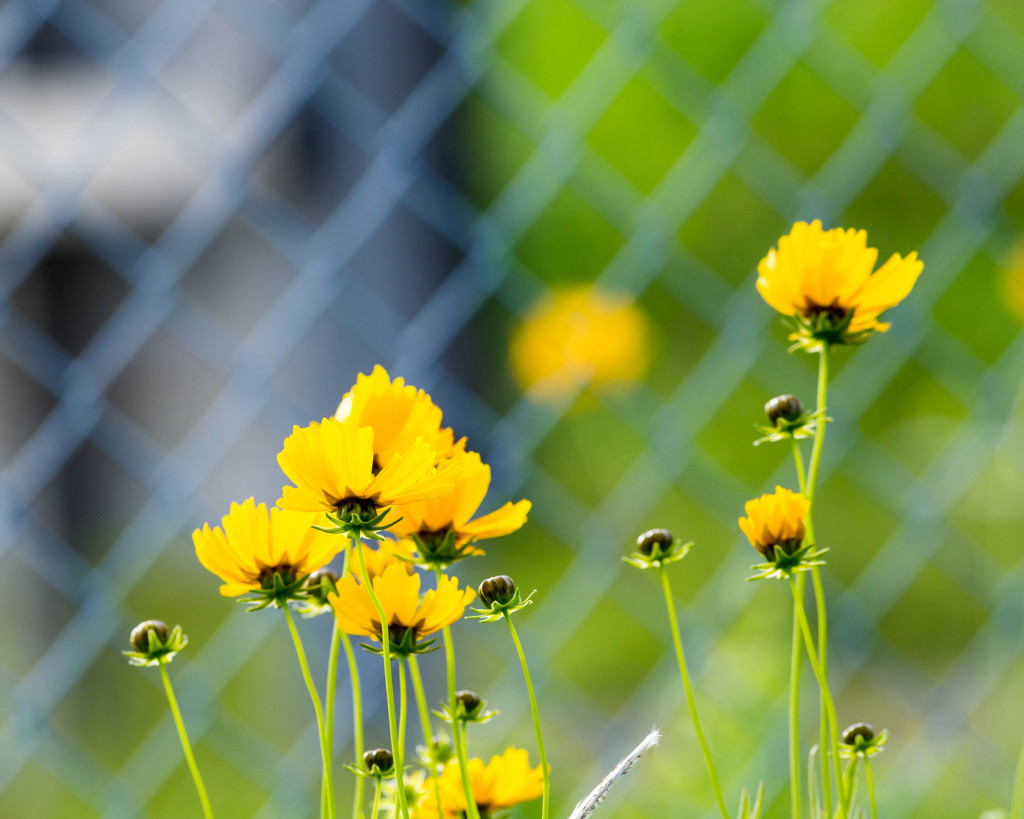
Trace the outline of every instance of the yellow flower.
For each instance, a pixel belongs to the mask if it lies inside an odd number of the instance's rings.
[[[527,750],[509,748],[500,756],[494,755],[486,766],[480,758],[470,759],[468,763],[473,796],[480,809],[482,819],[486,819],[517,804],[541,797],[543,789],[541,766],[530,768]],[[458,764],[454,762],[445,767],[439,779],[439,791],[444,819],[463,818],[466,806]],[[418,807],[416,815],[417,819],[437,819],[437,801],[430,786],[429,797],[422,800]]]
[[[206,525],[192,533],[198,559],[204,567],[222,579],[221,594],[232,597],[270,586],[275,571],[287,582],[296,580],[326,565],[344,548],[346,541],[311,528],[311,524],[322,522],[322,515],[296,512],[273,508],[268,511],[265,504],[256,505],[252,497],[241,504],[232,503],[229,512],[222,520],[223,528]]]
[[[791,554],[799,547],[804,537],[804,523],[810,504],[803,495],[778,486],[774,494],[766,494],[745,504],[746,517],[739,518],[739,526],[755,549],[770,560],[775,560],[775,548],[780,546],[784,553]]]
[[[417,641],[458,620],[476,593],[471,589],[459,589],[457,579],[453,577],[441,577],[437,589],[430,589],[420,598],[421,577],[419,573],[409,573],[404,566],[395,563],[386,567],[381,575],[371,578],[373,589],[386,614],[394,649],[399,645],[415,646]],[[376,640],[381,639],[381,620],[367,590],[350,574],[337,583],[338,593],[328,598],[335,614],[338,628],[349,634],[372,637]]]
[[[285,473],[296,485],[283,487],[279,507],[299,511],[338,512],[353,504],[364,511],[367,505],[370,511],[439,497],[450,491],[453,485],[455,468],[449,465],[439,470],[435,468],[436,452],[423,441],[416,442],[407,450],[390,456],[378,473],[374,468],[374,429],[359,425],[358,419],[339,420],[326,418],[303,428],[295,427],[278,456],[278,462]]]
[[[341,421],[353,418],[362,426],[372,427],[374,433],[373,450],[377,464],[386,464],[394,455],[407,451],[421,438],[434,450],[438,460],[450,457],[459,446],[464,446],[464,440],[456,444],[452,428],[441,428],[442,412],[425,392],[405,383],[400,377],[392,381],[387,371],[377,364],[370,375],[359,374],[355,385],[343,398],[334,416]]]
[[[595,388],[621,388],[641,379],[649,366],[648,329],[646,317],[628,296],[601,290],[594,286],[582,285],[549,293],[530,309],[511,341],[511,361],[518,383],[532,396],[541,400],[558,401],[589,385]]]
[[[797,319],[799,330],[791,338],[811,350],[820,349],[823,344],[858,343],[874,332],[884,332],[890,326],[877,320],[882,312],[899,304],[910,292],[924,267],[914,251],[905,257],[895,253],[875,272],[878,250],[868,247],[865,230],[824,229],[818,220],[809,224],[799,221],[759,263],[757,289],[766,302],[778,312]]]
[[[411,545],[408,541],[396,541],[389,539],[382,539],[376,549],[370,548],[368,544],[364,543],[362,549],[364,560],[368,575],[371,579],[382,575],[387,567],[394,565],[402,566],[410,575],[415,570]],[[351,561],[358,577],[358,568],[355,563],[356,558],[353,554]]]
[[[502,536],[518,530],[525,522],[531,506],[530,501],[507,502],[497,510],[472,519],[485,497],[490,483],[490,467],[482,462],[478,452],[459,452],[454,459],[460,467],[451,493],[439,498],[405,505],[402,510],[403,518],[390,529],[396,536],[414,538],[422,557],[436,556],[443,565],[472,554],[483,554],[482,550],[473,546],[476,541]]]

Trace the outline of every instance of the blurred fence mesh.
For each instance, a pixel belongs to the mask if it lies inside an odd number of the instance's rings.
[[[194,642],[171,670],[221,816],[311,816],[317,789],[316,734],[277,616],[240,612],[195,562],[188,533],[248,494],[271,502],[282,484],[273,457],[290,426],[330,412],[355,373],[379,362],[428,390],[494,467],[493,501],[526,495],[536,504],[528,528],[457,568],[468,583],[505,570],[541,592],[522,625],[553,747],[556,807],[562,815],[656,721],[667,738],[604,809],[620,816],[700,816],[710,805],[652,581],[618,559],[640,529],[665,524],[698,545],[676,572],[685,640],[731,801],[763,777],[777,816],[785,803],[785,688],[789,625],[784,589],[742,582],[752,555],[734,524],[744,499],[792,477],[788,449],[750,446],[761,403],[780,391],[813,396],[813,362],[785,354],[784,332],[751,287],[755,262],[796,217],[864,227],[883,254],[919,249],[927,270],[887,336],[837,356],[820,510],[834,638],[832,668],[842,719],[888,725],[894,737],[876,772],[888,816],[968,816],[1005,801],[1021,730],[1021,569],[1024,338],[1003,281],[1024,217],[1024,11],[1018,2],[724,0],[716,4],[649,0],[475,0],[458,6],[406,0],[231,1],[9,0],[0,10],[0,383],[3,541],[0,545],[0,814],[7,816],[186,816],[195,811],[189,782],[153,676],[126,668],[119,653],[134,622],[151,616],[182,623]],[[592,280],[634,296],[655,327],[655,366],[634,392],[541,406],[519,396],[508,371],[507,339],[518,318],[549,285]],[[461,682],[484,691],[503,716],[473,735],[474,750],[486,756],[511,741],[533,748],[519,673],[499,632],[465,623],[457,628]],[[383,742],[379,660],[364,657],[372,736]],[[305,626],[321,679],[327,624]],[[350,736],[344,678],[339,689],[339,754]],[[441,667],[427,657],[427,679],[439,697]]]

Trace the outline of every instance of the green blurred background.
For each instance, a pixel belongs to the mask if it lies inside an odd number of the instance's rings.
[[[430,391],[454,426],[494,467],[487,510],[518,496],[534,501],[530,524],[456,569],[469,585],[500,572],[539,592],[519,628],[535,670],[553,769],[555,815],[562,816],[656,723],[665,737],[598,814],[623,818],[715,815],[680,687],[656,579],[620,563],[637,532],[660,525],[697,545],[671,572],[701,710],[729,799],[765,780],[772,817],[787,816],[786,705],[791,605],[780,583],[744,583],[755,556],[735,526],[747,498],[795,481],[787,446],[751,446],[764,402],[779,392],[813,398],[814,360],[786,352],[786,329],[753,289],[755,264],[798,217],[865,229],[882,256],[919,250],[926,270],[887,334],[836,355],[816,529],[828,553],[832,674],[841,722],[869,721],[892,736],[875,769],[883,817],[964,817],[1005,805],[1024,727],[1020,542],[1023,477],[1024,266],[1017,249],[1024,218],[1024,9],[1019,2],[485,0],[431,8],[408,0],[145,3],[11,0],[0,12],[0,177],[8,181],[0,205],[0,392],[3,540],[0,544],[0,816],[181,817],[199,813],[155,673],[129,668],[119,654],[135,621],[153,616],[185,626],[192,643],[171,669],[219,817],[311,817],[317,794],[316,729],[280,615],[243,613],[195,561],[189,532],[246,496],[273,502],[283,481],[273,459],[291,425],[330,413],[357,373],[379,363]],[[615,394],[591,388],[548,404],[524,396],[509,367],[508,342],[532,304],[553,286],[593,282],[634,299],[649,321],[651,364],[645,380]],[[470,734],[474,754],[535,746],[518,666],[500,626],[457,625],[459,684],[480,691],[502,716]],[[387,744],[378,657],[364,656],[369,745]],[[317,679],[323,681],[329,624],[303,624]],[[442,695],[442,659],[432,654],[422,662],[432,698]],[[342,679],[337,746],[344,759],[350,727]],[[809,674],[803,696],[809,749],[816,706]],[[537,802],[513,815],[540,816]]]

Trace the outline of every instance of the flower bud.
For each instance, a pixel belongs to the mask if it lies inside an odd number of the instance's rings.
[[[363,755],[363,763],[368,771],[373,772],[375,766],[378,770],[378,772],[385,775],[391,772],[394,767],[394,759],[391,752],[385,749],[367,750]]]
[[[481,708],[483,701],[474,692],[467,690],[461,690],[456,692],[456,699],[463,707],[467,715],[473,716],[475,712]]]
[[[764,410],[770,422],[774,425],[778,424],[779,419],[790,422],[796,421],[803,413],[803,407],[800,401],[795,396],[787,394],[775,397],[766,403]]]
[[[504,606],[512,602],[516,592],[516,587],[512,578],[506,575],[502,575],[489,578],[483,581],[478,588],[479,599],[486,606],[490,606],[494,603]]]
[[[651,556],[657,546],[663,552],[667,552],[675,540],[673,535],[668,529],[652,529],[643,533],[638,537],[636,542],[638,551],[645,556]]]
[[[843,731],[841,739],[844,745],[855,745],[858,738],[862,738],[865,742],[869,742],[875,738],[875,733],[873,728],[869,723],[860,722],[850,726]]]
[[[161,644],[166,643],[169,633],[169,628],[166,623],[156,620],[148,620],[140,623],[132,630],[130,638],[130,643],[135,651],[145,653],[149,652],[149,633],[153,632]]]

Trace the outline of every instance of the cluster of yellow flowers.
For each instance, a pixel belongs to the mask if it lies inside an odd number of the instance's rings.
[[[222,580],[221,593],[260,609],[283,609],[317,718],[322,756],[321,819],[336,817],[333,787],[333,708],[339,643],[344,648],[352,684],[355,764],[345,766],[357,776],[352,816],[364,815],[363,780],[375,780],[371,819],[377,819],[383,792],[392,795],[384,807],[403,819],[491,819],[518,803],[542,796],[542,819],[549,818],[550,781],[538,710],[527,661],[511,616],[531,603],[506,575],[482,582],[474,620],[506,623],[522,667],[533,718],[540,764],[532,767],[526,750],[510,748],[487,763],[468,756],[467,726],[495,715],[475,693],[456,690],[452,624],[462,618],[476,594],[446,572],[458,561],[481,553],[480,542],[516,531],[526,522],[530,501],[507,502],[494,511],[477,517],[490,483],[490,468],[442,423],[442,412],[427,394],[380,368],[358,378],[332,417],[292,430],[277,459],[289,481],[273,509],[251,499],[232,505],[221,526],[205,525],[192,536],[199,561]],[[794,395],[780,395],[768,403],[760,441],[790,442],[800,491],[783,488],[749,501],[738,525],[763,559],[753,579],[777,578],[791,585],[794,603],[790,701],[791,816],[801,819],[800,675],[805,656],[821,689],[820,774],[809,777],[811,819],[851,819],[858,814],[854,784],[860,763],[866,776],[873,818],[877,818],[870,759],[882,750],[887,735],[859,722],[840,732],[827,674],[828,626],[820,570],[827,550],[816,547],[813,513],[825,428],[830,354],[836,347],[858,344],[889,328],[880,315],[908,296],[923,268],[915,254],[893,256],[875,271],[878,254],[863,232],[800,222],[759,263],[756,287],[767,303],[787,318],[794,348],[819,355],[817,406],[808,412]],[[646,327],[632,304],[580,287],[538,305],[512,343],[513,362],[524,388],[548,397],[641,377],[647,366]],[[701,724],[686,664],[667,568],[691,549],[663,528],[642,533],[627,563],[660,574],[683,685],[719,812],[731,819]],[[383,657],[391,749],[363,749],[359,676],[348,636],[369,638],[365,647]],[[180,629],[147,620],[132,633],[132,663],[160,667],[186,755],[207,818],[213,814],[163,666],[188,642]],[[334,621],[324,709],[291,613],[293,606],[307,618],[329,613]],[[416,656],[436,648],[439,632],[446,652],[448,691],[438,716],[450,725],[451,738],[434,734]],[[406,775],[406,673],[411,679],[425,744],[419,750],[420,771]],[[588,817],[610,786],[656,738],[649,737],[578,806],[573,817]],[[744,790],[735,819],[761,819],[763,787],[753,798]],[[805,581],[812,577],[819,634],[813,637],[805,610]],[[401,707],[393,694],[392,658],[396,658]],[[802,439],[814,439],[806,470],[800,445]],[[327,567],[341,557],[340,573]]]
[[[481,721],[482,703],[467,692],[455,692],[453,658],[448,627],[462,617],[476,593],[445,572],[456,561],[482,553],[479,542],[514,532],[526,522],[530,501],[508,502],[489,514],[476,516],[490,486],[490,468],[442,423],[442,411],[425,392],[394,378],[378,365],[369,376],[361,374],[332,417],[293,429],[277,458],[289,481],[273,509],[249,499],[232,505],[219,526],[204,525],[192,535],[199,562],[222,580],[221,595],[239,598],[257,610],[273,606],[285,610],[321,728],[324,775],[321,815],[334,817],[332,771],[334,678],[328,681],[326,712],[313,684],[289,607],[296,606],[306,617],[331,612],[337,627],[333,655],[341,638],[350,662],[356,720],[361,719],[357,670],[347,636],[368,637],[384,657],[393,749],[364,752],[358,724],[353,770],[362,778],[377,778],[374,815],[380,804],[381,780],[395,777],[395,811],[404,818],[465,817],[484,819],[511,805],[540,796],[547,772],[529,764],[526,750],[509,749],[486,764],[465,754],[465,722]],[[447,739],[433,734],[415,656],[436,647],[430,636],[444,630],[449,659],[449,697],[442,714],[451,724],[456,752],[453,757]],[[416,690],[426,746],[421,755],[429,777],[403,777],[404,718],[395,726],[391,658],[397,657],[404,703],[405,670],[410,670]],[[512,612],[523,603],[519,595],[485,599],[483,615]],[[353,808],[354,818],[363,811],[361,778]],[[435,575],[433,587],[423,590],[425,568]],[[341,556],[343,564],[338,573],[326,568]],[[145,634],[136,648],[148,649]]]

